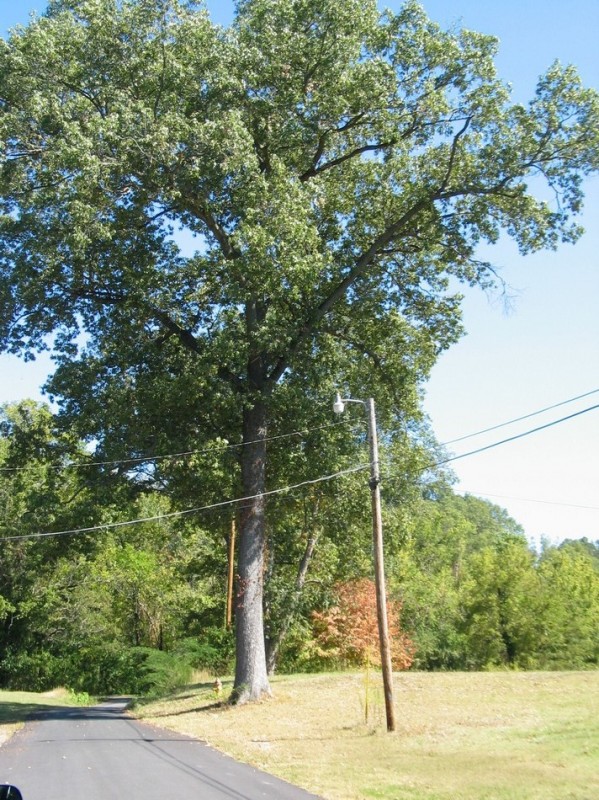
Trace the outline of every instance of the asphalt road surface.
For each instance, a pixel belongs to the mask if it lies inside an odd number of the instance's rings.
[[[12,783],[21,789],[24,800],[161,800],[302,800],[315,800],[315,796],[267,774],[234,761],[198,741],[173,732],[140,723],[124,714],[126,702],[116,700],[89,708],[63,708],[40,714],[0,748],[0,783]]]

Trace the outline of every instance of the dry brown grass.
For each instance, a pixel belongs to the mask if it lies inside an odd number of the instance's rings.
[[[377,684],[372,700],[370,722],[364,720],[364,676],[355,674],[275,677],[273,699],[242,707],[218,705],[211,684],[200,684],[170,699],[139,707],[140,718],[205,740],[217,748],[333,800],[376,798],[423,800],[592,800],[599,796],[599,672],[557,673],[406,673],[395,675],[398,729],[394,735],[385,733],[382,693]]]

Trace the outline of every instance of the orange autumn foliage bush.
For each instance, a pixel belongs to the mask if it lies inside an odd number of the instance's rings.
[[[323,612],[313,611],[312,617],[316,655],[323,660],[333,660],[349,666],[361,666],[365,664],[380,665],[380,651],[378,630],[375,583],[370,579],[362,578],[337,584],[335,588],[336,604]],[[414,656],[414,645],[407,635],[401,631],[400,622],[401,604],[398,600],[387,601],[388,623],[393,669],[404,670],[411,666]]]

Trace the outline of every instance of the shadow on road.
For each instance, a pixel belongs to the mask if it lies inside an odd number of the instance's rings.
[[[237,762],[192,737],[137,720],[126,712],[130,698],[107,698],[98,705],[83,707],[48,704],[39,705],[11,700],[0,703],[0,715],[4,722],[34,721],[9,746],[0,748],[0,770],[8,770],[25,789],[33,779],[42,781],[31,796],[43,796],[43,788],[47,779],[45,766],[37,778],[30,769],[40,753],[62,775],[71,774],[73,786],[86,786],[88,798],[105,797],[96,793],[95,771],[110,774],[115,786],[132,787],[121,794],[125,797],[204,797],[213,800],[253,800],[258,797],[276,800],[308,800],[314,796],[272,776]],[[81,797],[81,793],[73,793],[70,788],[65,797]]]
[[[131,698],[104,698],[100,705],[88,706],[68,706],[57,704],[43,704],[13,701],[0,701],[0,724],[14,724],[34,720],[57,719],[111,719],[123,713],[131,702]]]
[[[32,718],[36,713],[51,713],[62,710],[73,710],[66,707],[50,704],[46,705],[42,705],[34,703],[18,702],[0,702],[0,725],[24,722]]]

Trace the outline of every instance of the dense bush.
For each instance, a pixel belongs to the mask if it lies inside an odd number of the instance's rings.
[[[2,685],[11,690],[46,691],[62,685],[76,692],[83,692],[93,695],[130,694],[135,695],[158,695],[167,694],[190,682],[195,665],[188,649],[175,652],[167,652],[145,647],[127,647],[112,643],[81,650],[70,654],[58,655],[43,651],[32,654],[10,654],[2,660]]]
[[[230,674],[234,668],[235,646],[233,631],[228,629],[212,627],[204,630],[201,637],[194,638],[188,637],[178,642],[175,648],[175,654],[185,662],[190,664],[194,669],[207,671],[215,676]]]
[[[42,650],[32,654],[8,652],[0,662],[0,681],[2,686],[11,690],[32,691],[43,692],[64,684],[64,660],[57,656]]]

